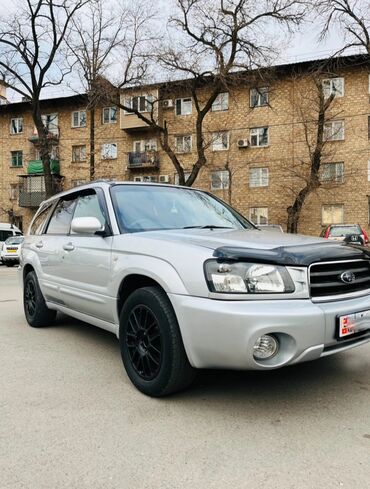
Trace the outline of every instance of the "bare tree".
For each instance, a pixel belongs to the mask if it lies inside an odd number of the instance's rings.
[[[50,157],[52,142],[48,126],[44,122],[42,117],[40,99],[43,89],[50,86],[59,85],[70,70],[63,67],[62,61],[58,57],[62,44],[69,33],[71,20],[76,13],[88,0],[25,0],[23,8],[17,10],[13,17],[0,21],[0,78],[13,90],[30,102],[33,120],[38,134],[38,143],[45,179],[45,188],[47,197],[52,194],[52,178],[50,166]]]
[[[157,98],[147,100],[151,108],[150,113],[144,113],[125,101],[119,103],[119,107],[127,112],[135,114],[152,129],[159,139],[161,147],[173,164],[178,175],[180,184],[190,186],[194,183],[202,167],[206,165],[209,142],[205,136],[205,124],[206,118],[218,96],[236,85],[244,82],[251,69],[268,65],[277,52],[276,45],[267,42],[264,29],[271,28],[276,34],[279,26],[290,28],[300,23],[305,13],[304,2],[292,0],[262,0],[258,2],[251,0],[176,0],[177,13],[171,17],[169,25],[170,39],[151,56],[159,66],[163,67],[170,78],[179,80],[178,89],[191,94],[196,113],[193,128],[195,139],[196,157],[189,176],[185,180],[185,171],[183,163],[171,138],[170,122],[164,118],[160,118],[158,109],[161,101],[169,97],[171,87],[162,84]],[[118,88],[127,86],[125,78]]]
[[[143,2],[138,6],[128,6],[127,2],[118,1],[114,3],[107,0],[95,0],[88,4],[87,8],[83,10],[79,16],[72,19],[72,34],[67,41],[69,51],[73,54],[70,64],[78,69],[80,76],[88,97],[89,143],[89,152],[90,180],[94,180],[95,176],[95,118],[96,108],[103,102],[102,91],[108,71],[114,68],[117,63],[117,57],[122,58],[122,53],[125,53],[126,66],[125,67],[126,83],[133,83],[142,79],[145,70],[142,64],[134,64],[138,55],[137,49],[143,39],[139,37],[142,33],[139,29],[134,31],[139,23],[142,28],[151,15],[151,8],[145,9]],[[137,42],[133,41],[133,33],[137,35]]]
[[[316,7],[325,20],[324,26],[322,30],[321,37],[323,38],[328,34],[332,27],[336,26],[340,28],[344,35],[345,46],[339,51],[342,52],[350,48],[359,48],[365,50],[370,56],[370,1],[366,0],[318,0]]]
[[[321,174],[323,161],[329,161],[333,157],[330,141],[338,136],[341,129],[340,125],[332,126],[332,132],[328,131],[328,124],[338,119],[339,113],[333,113],[333,104],[336,94],[334,89],[329,90],[323,84],[323,79],[335,76],[320,68],[316,68],[308,78],[307,75],[297,77],[292,81],[297,85],[301,83],[302,87],[293,103],[293,109],[297,117],[300,134],[292,136],[303,143],[303,149],[296,160],[289,163],[282,170],[285,189],[293,195],[293,203],[287,209],[287,231],[291,233],[297,233],[302,210],[308,197],[319,189],[322,184]],[[305,81],[310,83],[311,87],[305,86]]]

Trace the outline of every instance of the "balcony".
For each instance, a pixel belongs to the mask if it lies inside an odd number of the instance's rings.
[[[51,127],[47,134],[47,139],[57,142],[59,139],[60,134],[59,133],[59,127],[53,127],[52,129]],[[35,129],[31,134],[28,139],[30,142],[37,145],[39,141],[39,136],[37,130]]]
[[[19,203],[19,207],[33,208],[37,208],[46,198],[44,175],[21,175],[20,178]],[[56,194],[62,190],[62,181],[63,177],[57,176],[53,176],[52,183],[52,194]]]
[[[39,175],[44,173],[43,164],[41,160],[30,160],[27,167],[27,174],[31,175],[38,174],[40,174]],[[50,160],[50,165],[51,173],[54,174],[59,174],[60,170],[60,167],[59,160],[53,159]]]
[[[159,155],[157,151],[149,151],[145,152],[132,152],[128,153],[128,169],[145,168],[159,169]]]

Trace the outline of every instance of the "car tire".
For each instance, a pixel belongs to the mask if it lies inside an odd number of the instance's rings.
[[[37,277],[35,272],[29,272],[26,276],[24,280],[23,299],[25,316],[27,321],[30,326],[36,328],[50,326],[56,318],[56,311],[48,309],[47,307],[38,282]]]
[[[122,359],[129,378],[139,391],[151,397],[162,397],[181,390],[189,386],[195,378],[196,371],[190,364],[186,354],[177,320],[171,304],[165,292],[158,287],[151,286],[138,289],[131,294],[124,304],[120,317],[120,343]]]

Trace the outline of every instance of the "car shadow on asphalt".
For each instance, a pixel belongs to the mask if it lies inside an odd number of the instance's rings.
[[[254,407],[274,409],[291,409],[294,405],[303,409],[310,407],[317,403],[325,409],[330,409],[333,398],[343,402],[362,394],[369,396],[370,388],[370,359],[368,346],[364,346],[332,356],[275,370],[263,371],[205,370],[200,370],[192,386],[185,390],[160,400],[172,403],[193,403],[200,400],[209,400],[215,408],[218,401],[229,401],[244,405],[252,402]],[[72,318],[59,314],[55,325],[67,332],[70,331],[74,336],[104,349],[106,355],[119,355],[118,341],[114,334]],[[118,381],[129,381],[125,374],[125,378]]]

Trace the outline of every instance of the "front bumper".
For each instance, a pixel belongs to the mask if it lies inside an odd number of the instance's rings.
[[[178,320],[184,344],[190,363],[197,368],[262,369],[272,369],[295,363],[311,360],[339,352],[370,341],[370,331],[360,336],[342,341],[337,341],[335,337],[337,315],[343,315],[370,309],[370,296],[338,302],[316,304],[309,300],[231,301],[225,301],[180,295],[168,294],[173,306]],[[279,353],[271,359],[263,361],[256,361],[253,356],[253,347],[258,337],[264,334],[274,334],[278,337],[280,345]]]

